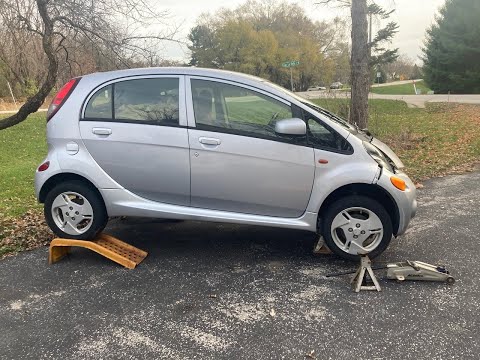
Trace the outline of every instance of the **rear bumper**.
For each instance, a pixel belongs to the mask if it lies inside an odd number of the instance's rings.
[[[56,161],[56,157],[49,153],[47,156],[39,165],[47,161],[50,163],[48,169],[44,171],[38,171],[38,166],[35,172],[34,184],[35,192],[36,199],[40,202],[40,193],[43,186],[47,181],[50,178],[54,175],[60,173],[61,169],[57,160]]]

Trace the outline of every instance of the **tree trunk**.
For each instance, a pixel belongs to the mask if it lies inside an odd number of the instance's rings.
[[[45,80],[38,92],[32,97],[28,99],[21,107],[17,113],[0,121],[0,130],[2,130],[15,125],[25,120],[29,114],[36,112],[40,107],[55,85],[58,71],[58,62],[54,45],[54,28],[53,23],[47,12],[47,7],[48,1],[44,0],[37,0],[38,10],[43,22],[44,28],[42,39],[42,45],[49,62],[48,72]]]
[[[368,35],[367,8],[367,0],[352,0],[351,10],[352,24],[352,42],[351,65],[351,93],[352,95],[350,109],[350,122],[355,124],[362,129],[367,127],[368,121],[368,103],[369,81],[369,58]]]

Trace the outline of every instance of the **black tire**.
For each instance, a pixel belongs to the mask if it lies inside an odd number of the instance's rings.
[[[82,181],[72,180],[57,185],[47,193],[44,204],[44,215],[47,223],[50,228],[58,237],[82,240],[93,240],[105,227],[108,221],[108,215],[102,198],[98,191]],[[89,228],[83,233],[74,235],[64,232],[56,223],[52,214],[52,205],[57,196],[66,192],[73,192],[79,194],[89,202],[93,211],[93,219]]]
[[[323,236],[328,247],[337,255],[345,259],[355,261],[361,256],[348,253],[340,248],[335,242],[331,233],[331,229],[334,218],[341,212],[347,209],[358,207],[367,209],[374,213],[381,221],[383,228],[383,235],[378,245],[371,251],[367,254],[370,258],[374,258],[380,255],[388,246],[391,240],[393,234],[392,223],[390,216],[383,206],[378,202],[368,197],[359,195],[351,195],[339,199],[330,205],[324,212],[321,217],[320,225],[321,227],[319,230]]]

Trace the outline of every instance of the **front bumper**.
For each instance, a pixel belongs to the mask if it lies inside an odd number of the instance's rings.
[[[399,224],[398,229],[395,235],[398,236],[404,234],[412,218],[416,216],[417,208],[416,189],[414,184],[408,176],[404,172],[399,172],[394,174],[384,169],[377,184],[386,190],[391,196],[397,205],[399,216]],[[396,176],[402,179],[406,182],[407,187],[405,191],[398,190],[391,182],[389,177]]]

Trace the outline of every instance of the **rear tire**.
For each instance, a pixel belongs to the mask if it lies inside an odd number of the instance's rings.
[[[108,217],[102,197],[95,189],[81,181],[74,180],[58,184],[54,188],[50,190],[46,196],[44,206],[44,213],[47,224],[56,235],[62,238],[67,238],[81,240],[93,240],[104,228],[108,221]]]
[[[383,206],[378,202],[366,196],[354,195],[350,195],[339,199],[329,206],[323,214],[321,221],[321,228],[319,229],[323,236],[328,247],[337,255],[348,260],[354,261],[359,259],[360,255],[367,254],[370,258],[374,258],[381,254],[388,246],[391,240],[393,233],[391,218]]]

